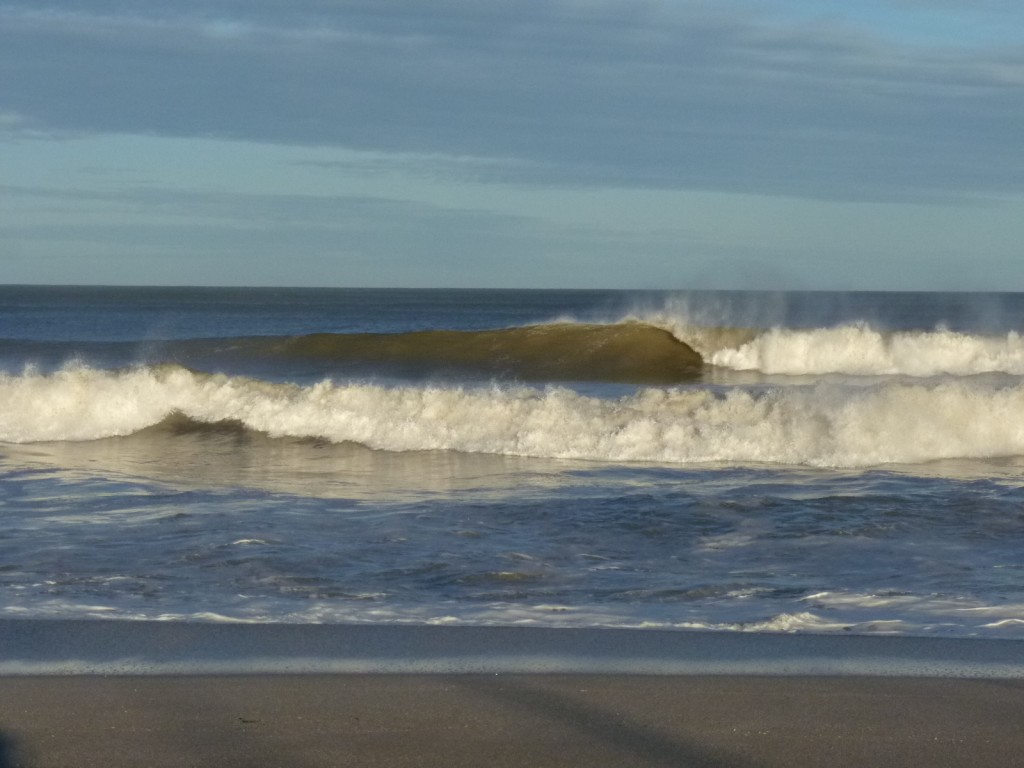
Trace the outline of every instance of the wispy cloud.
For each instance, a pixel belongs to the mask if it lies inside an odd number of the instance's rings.
[[[521,183],[717,190],[867,200],[926,199],[1024,192],[1024,45],[928,45],[894,42],[892,36],[827,15],[772,13],[743,5],[616,0],[535,2],[444,0],[435,3],[302,0],[145,3],[83,2],[0,3],[0,70],[12,74],[0,92],[0,111],[55,130],[211,136],[312,145],[335,145],[411,158],[463,158],[448,167]]]
[[[64,282],[93,282],[97,268],[108,272],[107,280],[122,283],[182,283],[201,273],[205,282],[286,285],[344,285],[479,286],[480,263],[486,261],[487,285],[524,286],[524,275],[546,272],[548,285],[599,287],[603,273],[621,263],[622,253],[634,253],[633,268],[655,262],[680,246],[679,233],[633,233],[598,227],[580,228],[532,217],[352,195],[255,194],[188,191],[144,186],[120,188],[115,191],[58,190],[46,187],[0,185],[0,196],[17,203],[22,214],[0,223],[0,239],[5,245],[6,279],[23,282],[46,259]],[[637,276],[625,287],[647,287],[649,278]]]

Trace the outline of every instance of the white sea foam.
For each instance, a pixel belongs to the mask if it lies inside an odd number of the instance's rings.
[[[924,382],[888,381],[868,386],[847,386],[831,382],[757,390],[735,388],[721,393],[702,388],[648,389],[617,399],[592,398],[564,388],[412,386],[394,387],[324,381],[312,386],[276,384],[239,377],[203,374],[172,366],[110,372],[76,366],[50,375],[0,376],[0,440],[15,443],[98,439],[135,433],[179,412],[198,422],[234,421],[274,437],[314,437],[336,442],[354,442],[386,451],[442,450],[556,458],[685,463],[712,462],[759,462],[844,467],[923,462],[946,458],[980,458],[1024,455],[1024,385],[999,386],[963,379]]]
[[[859,375],[902,375],[928,377],[942,374],[967,375],[996,372],[1024,376],[1024,337],[1014,331],[1002,336],[981,336],[940,329],[934,331],[883,333],[862,323],[824,329],[801,330],[781,328],[770,329],[737,346],[717,349],[710,352],[707,360],[715,365],[738,370],[754,370],[769,374],[799,375],[837,373]]]

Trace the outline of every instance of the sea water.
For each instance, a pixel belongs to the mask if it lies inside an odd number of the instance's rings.
[[[0,616],[322,623],[384,623],[630,627],[1024,637],[1024,294],[977,294],[359,290],[14,287],[0,287]]]

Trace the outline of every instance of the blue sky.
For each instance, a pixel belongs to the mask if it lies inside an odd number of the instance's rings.
[[[0,283],[519,287],[1024,290],[1024,5],[994,0],[806,0],[687,2],[676,0],[160,0],[0,1]]]

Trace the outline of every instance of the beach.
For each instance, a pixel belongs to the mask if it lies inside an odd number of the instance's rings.
[[[1020,720],[1024,688],[1019,682],[906,678],[598,676],[530,675],[366,675],[268,676],[70,677],[4,679],[0,688],[0,706],[4,713],[0,766],[56,766],[382,766],[830,766],[835,765],[1008,766],[1018,764],[1024,743]]]
[[[11,621],[0,627],[0,766],[315,766],[565,766],[797,766],[860,765],[1002,766],[1014,765],[1024,745],[1020,716],[1024,703],[1024,654],[1018,641],[671,632],[634,630],[546,630],[531,628],[475,628],[213,625],[148,622]]]

